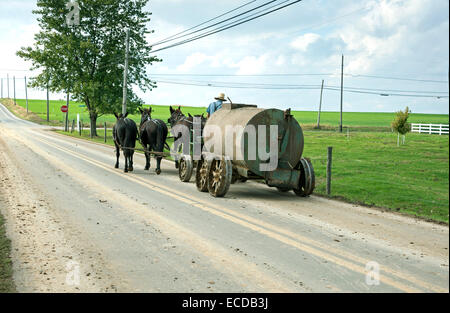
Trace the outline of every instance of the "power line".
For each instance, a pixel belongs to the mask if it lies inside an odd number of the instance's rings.
[[[448,83],[448,81],[436,80],[416,79],[407,78],[395,77],[382,76],[370,75],[356,74],[352,74],[348,73],[347,76],[356,77],[374,78],[381,79],[397,80],[410,81],[422,82],[441,83]]]
[[[186,79],[182,80],[170,80],[177,82],[186,82],[204,84],[218,84],[230,86],[244,86],[242,85],[263,87],[280,88],[292,89],[303,88],[318,88],[322,86],[320,85],[291,84],[277,84],[271,83],[269,84],[265,83],[243,82],[242,81],[236,82],[211,81],[197,80],[189,80]],[[377,92],[388,92],[411,93],[419,93],[442,94],[447,94],[447,91],[437,91],[419,90],[421,91],[413,90],[385,89],[369,88],[363,88],[350,86],[346,86],[346,90],[370,91]],[[336,88],[340,88],[340,86],[326,85],[324,87],[331,89]]]
[[[258,0],[254,0],[240,6],[236,8],[226,12],[220,15],[206,21],[197,25],[180,32],[165,38],[160,41],[159,41],[152,45],[155,45],[161,43],[161,42],[179,35],[208,23],[217,19],[230,13],[235,11],[252,3]]]
[[[228,14],[229,13],[237,10],[251,3],[257,1],[255,0],[241,6],[218,16],[191,28],[174,35],[170,36],[155,43],[150,45],[153,46],[160,45],[160,44],[168,42],[185,37],[190,35],[207,29],[216,26],[233,19],[265,6],[269,4],[278,1],[276,0],[272,0],[254,8],[231,17],[216,23],[187,34],[180,36],[176,37],[176,36],[198,27],[216,19],[223,16]]]
[[[302,1],[303,0],[296,0],[296,1],[286,4],[280,7],[274,9],[267,12],[262,13],[258,15],[244,20],[239,22],[236,22],[233,24],[230,23],[229,26],[224,26],[215,30],[210,31],[205,34],[202,34],[182,41],[153,51],[154,52],[156,52],[171,48],[177,46],[181,45],[212,35],[216,33],[221,32],[226,30],[237,26],[248,22],[253,20],[264,16],[282,9]],[[288,1],[284,1],[283,3],[287,2]]]
[[[186,74],[164,73],[153,73],[152,76],[172,76],[211,77],[278,77],[310,76],[336,76],[339,74],[333,73],[279,73],[257,74]],[[361,78],[370,78],[392,80],[414,81],[417,82],[442,83],[448,84],[448,81],[436,80],[419,79],[396,77],[356,74],[343,73],[345,77]]]
[[[159,83],[194,86],[213,87],[217,87],[237,89],[254,89],[277,90],[316,90],[322,88],[318,85],[276,85],[264,84],[238,83],[203,82],[195,81],[174,81],[157,79],[156,82]],[[449,98],[444,92],[439,92],[445,95],[418,94],[411,94],[421,92],[428,93],[432,93],[434,92],[420,91],[408,91],[411,93],[406,93],[390,92],[387,90],[372,91],[363,89],[351,88],[344,88],[345,92],[383,96],[400,96],[407,97],[430,98]],[[333,91],[340,91],[340,88],[332,86],[327,86],[323,89]]]

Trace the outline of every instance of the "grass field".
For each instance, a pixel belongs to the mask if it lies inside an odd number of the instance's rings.
[[[326,188],[326,159],[328,146],[333,146],[332,179],[332,197],[343,199],[350,202],[379,207],[388,208],[392,210],[447,223],[449,219],[449,140],[448,136],[444,136],[417,134],[407,134],[405,144],[397,148],[397,136],[389,133],[352,132],[348,139],[345,134],[314,131],[305,131],[305,145],[304,156],[311,158],[314,166],[317,180],[315,193],[324,195]]]
[[[390,128],[390,124],[394,117],[395,113],[375,113],[345,112],[343,115],[344,126],[364,130],[378,128],[383,128],[380,130],[385,130]],[[422,114],[412,113],[409,120],[412,123],[437,123],[449,124],[449,115],[443,114]],[[317,112],[309,111],[293,111],[292,113],[299,123],[307,129],[316,125],[317,121]],[[65,101],[56,101],[52,100],[50,103],[49,116],[51,121],[55,124],[61,125],[64,118],[63,114],[60,110],[61,106],[66,104]],[[76,119],[77,112],[85,124],[89,123],[89,116],[82,104],[77,102],[70,102],[69,107],[69,120]],[[322,112],[321,117],[321,125],[331,127],[338,127],[340,116],[339,112]],[[46,119],[46,100],[29,100],[29,110],[35,113],[44,120]],[[152,117],[161,119],[167,121],[169,114],[169,106],[164,106],[152,105],[153,111]],[[182,107],[183,113],[200,114],[205,112],[205,107]],[[100,116],[98,120],[98,125],[103,125],[103,123],[113,124],[115,120],[114,114]],[[26,103],[24,99],[17,99],[16,103],[25,109]],[[136,121],[140,121],[139,114],[129,116]]]
[[[8,293],[15,292],[15,288],[12,276],[13,275],[12,270],[12,263],[10,258],[11,248],[10,240],[6,237],[4,221],[3,217],[0,212],[0,293]]]
[[[376,206],[433,220],[448,223],[449,217],[449,137],[445,136],[418,134],[407,134],[405,144],[397,148],[397,135],[390,132],[389,124],[395,113],[344,113],[344,125],[355,126],[349,134],[315,130],[311,127],[304,127],[305,143],[304,156],[312,159],[317,178],[315,194],[325,195],[326,158],[328,145],[333,147],[332,197],[369,206]],[[437,123],[448,123],[448,115],[411,114],[410,122]],[[314,124],[316,117],[316,112],[292,112],[302,125]],[[152,106],[154,111],[153,117],[166,121],[169,115],[169,108],[165,106]],[[340,114],[333,112],[325,112],[322,116],[323,125],[335,125]],[[30,104],[30,110],[37,110],[37,115],[42,116],[41,108],[45,101],[39,100],[34,104]],[[199,114],[204,113],[204,108],[183,107],[184,113]],[[99,119],[99,125],[105,120],[112,125],[115,120],[115,116],[104,116]],[[73,114],[80,112],[88,121],[88,114],[74,104]],[[23,116],[23,108],[13,108],[15,113]],[[55,101],[51,104],[58,109],[64,102]],[[108,144],[113,145],[111,132],[108,131]],[[98,137],[91,140],[103,143],[103,138]],[[88,139],[89,131],[84,131],[82,137]],[[132,115],[133,119],[139,121],[139,115]],[[389,131],[364,131],[360,130],[379,130],[379,128]],[[99,135],[103,136],[103,130],[99,130]],[[23,105],[22,101],[18,100],[19,105]],[[79,137],[76,132],[72,136]]]

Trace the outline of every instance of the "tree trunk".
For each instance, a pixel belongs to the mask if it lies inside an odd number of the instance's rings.
[[[98,115],[96,112],[91,112],[89,113],[90,117],[90,134],[91,138],[97,136],[97,130],[96,123]]]

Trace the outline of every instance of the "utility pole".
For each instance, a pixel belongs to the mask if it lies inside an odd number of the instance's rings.
[[[318,114],[318,117],[317,128],[320,129],[320,116],[321,112],[322,98],[323,94],[324,80],[322,80],[321,88],[320,99]]]
[[[15,76],[13,76],[13,85],[14,99],[14,105],[16,105],[16,96],[15,81]]]
[[[48,81],[47,84],[46,88],[47,90],[46,95],[47,97],[46,96],[47,100],[47,122],[49,122],[49,90]]]
[[[127,78],[128,68],[129,48],[129,30],[127,27],[126,32],[126,42],[125,61],[124,69],[123,88],[123,99],[122,110],[122,114],[125,115],[127,111]]]
[[[26,76],[24,77],[25,83],[25,87],[26,103],[26,109],[28,115],[28,102],[27,87],[27,83]]]
[[[343,128],[342,116],[343,114],[343,77],[344,59],[344,55],[342,54],[341,72],[341,91],[340,108],[340,125],[339,129],[342,134]]]

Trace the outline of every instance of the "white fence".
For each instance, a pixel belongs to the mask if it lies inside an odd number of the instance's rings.
[[[448,135],[449,133],[449,125],[447,124],[426,124],[412,123],[411,126],[411,130],[412,132],[421,133],[445,135],[445,134]]]

